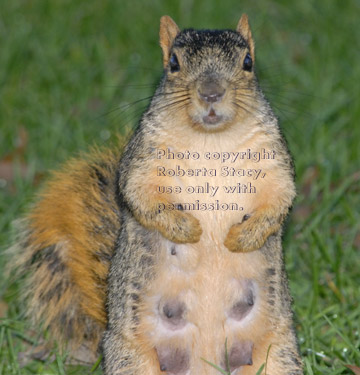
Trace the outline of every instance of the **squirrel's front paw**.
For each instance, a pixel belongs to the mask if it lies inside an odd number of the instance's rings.
[[[199,241],[202,233],[202,229],[199,220],[192,215],[188,213],[176,211],[171,211],[171,215],[164,219],[168,222],[164,224],[163,228],[159,229],[163,236],[173,242],[178,243],[195,243]]]
[[[261,248],[264,244],[268,236],[274,232],[279,228],[272,227],[271,229],[266,227],[262,221],[255,216],[252,217],[248,215],[245,215],[242,223],[234,224],[230,229],[223,244],[232,252],[250,252]]]

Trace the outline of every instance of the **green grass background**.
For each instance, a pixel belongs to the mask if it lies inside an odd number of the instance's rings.
[[[343,364],[360,365],[360,261],[360,183],[360,34],[359,29],[360,1],[304,0],[300,1],[272,0],[217,1],[213,0],[152,1],[120,0],[32,0],[0,0],[0,163],[10,153],[16,175],[10,180],[0,179],[0,248],[5,249],[11,241],[10,223],[24,212],[50,170],[59,167],[62,162],[95,144],[102,145],[110,144],[115,135],[134,125],[148,101],[138,101],[150,96],[161,74],[161,52],[158,46],[158,26],[161,15],[170,14],[181,27],[212,28],[235,28],[241,13],[248,12],[256,44],[256,67],[260,82],[280,119],[282,127],[295,161],[298,195],[287,228],[284,245],[296,320],[296,326],[306,374],[350,374]],[[54,363],[34,361],[21,368],[16,358],[29,347],[25,337],[28,331],[19,314],[16,288],[7,289],[7,282],[4,278],[4,256],[0,255],[0,296],[9,308],[7,318],[0,320],[0,374],[87,374],[91,369],[64,365],[65,357],[58,355]],[[25,131],[29,139],[19,152],[19,136]],[[21,172],[20,163],[26,167],[26,173]]]

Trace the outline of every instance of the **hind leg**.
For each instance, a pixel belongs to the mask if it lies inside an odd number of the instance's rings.
[[[155,234],[148,231],[139,225],[129,213],[125,213],[124,225],[121,231],[117,247],[111,262],[108,284],[108,297],[107,301],[108,317],[108,324],[102,342],[102,347],[104,355],[103,366],[105,375],[138,375],[142,374],[159,375],[159,367],[154,349],[147,349],[139,333],[139,322],[141,313],[139,309],[144,292],[152,277],[156,250]]]
[[[141,345],[141,341],[132,340],[120,333],[116,333],[115,330],[109,327],[104,336],[103,340],[104,362],[103,360],[104,374],[109,375],[160,375],[160,370],[155,351],[154,350],[144,351],[144,347]]]

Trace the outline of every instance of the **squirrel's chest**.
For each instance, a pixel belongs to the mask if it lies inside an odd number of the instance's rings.
[[[270,159],[272,155],[269,147],[263,142],[259,142],[257,138],[249,136],[248,140],[241,143],[232,139],[221,142],[215,137],[204,138],[198,142],[189,140],[188,144],[176,142],[168,142],[158,147],[155,169],[157,193],[163,196],[165,200],[171,202],[165,209],[177,209],[180,205],[186,211],[197,217],[200,221],[205,235],[220,237],[227,233],[231,225],[241,221],[244,215],[249,214],[255,209],[258,198],[266,192],[268,183],[272,178],[275,160]]]

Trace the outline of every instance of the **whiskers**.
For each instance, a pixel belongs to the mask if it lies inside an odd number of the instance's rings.
[[[158,114],[165,111],[171,115],[176,113],[186,107],[191,102],[189,91],[187,88],[177,88],[164,92],[156,91],[155,94],[149,95],[129,103],[125,103],[107,112],[104,116],[112,116],[112,120],[119,120],[118,130],[126,128],[134,128],[135,124],[140,120],[140,116],[144,113],[149,106],[150,102],[152,103],[152,112]]]
[[[235,92],[233,103],[236,107],[248,114],[256,117],[260,119],[266,117],[269,113],[271,107],[276,116],[280,119],[281,123],[289,123],[294,124],[299,117],[306,117],[310,118],[314,116],[306,109],[302,103],[306,100],[310,101],[312,96],[298,91],[292,90],[285,82],[276,82],[276,85],[263,79],[259,87],[257,81],[251,82],[245,82],[238,80],[233,89]],[[282,129],[286,132],[287,125]],[[266,103],[270,102],[270,106]],[[265,105],[260,104],[265,103]]]
[[[154,97],[154,102],[158,101],[158,105],[154,106],[154,111],[161,112],[165,112],[172,115],[175,113],[180,111],[188,106],[191,102],[191,96],[189,90],[186,88],[181,88],[174,91],[169,91],[164,93],[156,94]]]
[[[195,98],[196,93],[192,92],[192,89],[184,85],[176,85],[172,87],[166,87],[160,86],[153,95],[147,95],[130,103],[126,103],[109,111],[106,115],[120,120],[116,131],[125,127],[129,130],[133,128],[136,122],[139,121],[141,115],[148,109],[151,101],[151,114],[156,115],[165,114],[171,116],[177,116],[186,109],[197,105]],[[244,81],[242,78],[234,81],[228,90],[231,90],[230,95],[224,99],[224,107],[228,113],[230,119],[237,114],[253,117],[257,121],[261,123],[267,118],[270,112],[270,108],[267,103],[258,87],[257,81]],[[153,86],[133,86],[137,88],[153,88]],[[222,102],[217,104],[221,106]]]
[[[257,89],[255,84],[249,85],[250,84],[244,85],[241,81],[237,81],[232,89],[234,93],[232,100],[232,104],[242,111],[248,115],[253,117],[260,121],[262,120],[262,118],[266,113],[266,107],[264,107],[264,101],[260,93]]]

